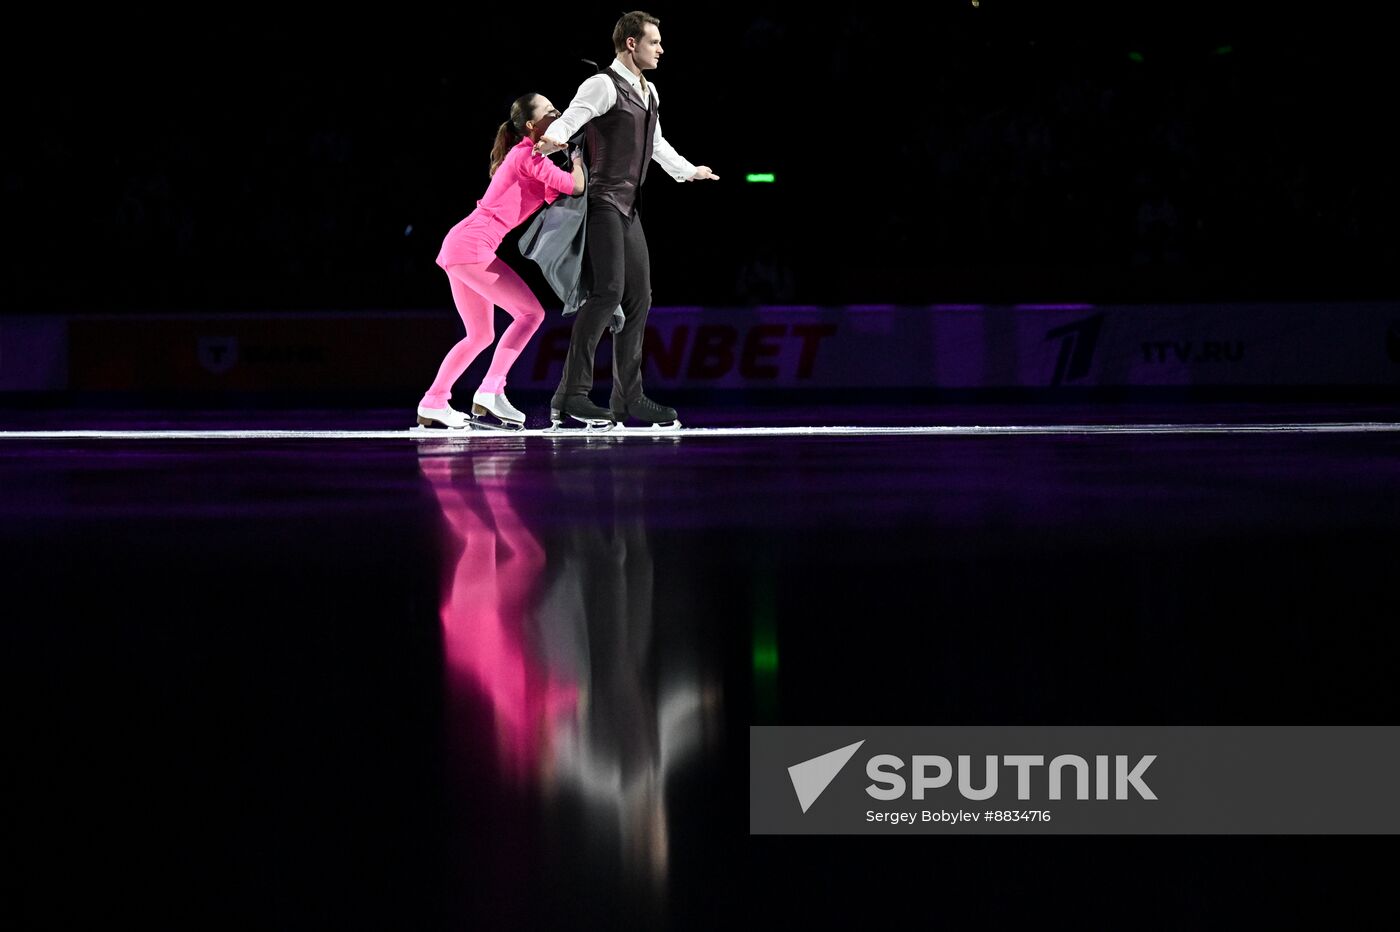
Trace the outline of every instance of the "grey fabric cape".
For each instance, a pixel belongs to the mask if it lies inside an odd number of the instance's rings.
[[[518,243],[522,256],[537,263],[551,287],[563,304],[563,313],[565,317],[575,315],[589,293],[584,278],[584,248],[586,239],[587,191],[579,195],[561,195],[542,209],[528,224]],[[614,311],[610,330],[615,333],[620,331],[626,319],[620,304]],[[571,141],[582,143],[582,129]],[[584,165],[585,180],[589,171]]]

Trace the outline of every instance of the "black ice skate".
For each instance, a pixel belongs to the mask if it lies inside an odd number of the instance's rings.
[[[654,430],[659,431],[680,429],[681,425],[675,409],[657,403],[642,396],[633,401],[625,403],[614,402],[612,413],[620,426],[629,416],[644,423],[643,427],[629,429],[640,430]]]
[[[611,412],[594,404],[585,395],[572,395],[554,399],[551,405],[551,430],[558,430],[563,422],[565,415],[584,424],[587,430],[608,430],[615,426],[616,420]]]

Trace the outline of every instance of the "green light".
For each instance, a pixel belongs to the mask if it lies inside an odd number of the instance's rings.
[[[753,662],[755,672],[772,673],[778,669],[778,653],[776,644],[756,644],[754,645]]]
[[[772,173],[750,173],[746,175],[746,181],[750,183],[775,183],[775,175]]]
[[[1128,52],[1128,58],[1134,62],[1140,64],[1144,63],[1145,59],[1141,53],[1137,52]]]
[[[761,567],[758,571],[753,594],[752,641],[752,656],[754,684],[754,706],[755,724],[776,723],[778,714],[778,673],[779,659],[776,602],[776,584],[771,567]]]
[[[1233,52],[1233,47],[1230,45],[1224,45],[1215,49],[1215,55],[1225,55]]]
[[[753,666],[756,676],[770,677],[777,672],[778,664],[778,644],[774,585],[771,578],[760,578],[757,582],[755,596],[752,649],[753,655]]]

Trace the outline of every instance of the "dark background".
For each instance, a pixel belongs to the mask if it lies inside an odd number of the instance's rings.
[[[446,779],[438,608],[442,516],[401,445],[115,446],[11,446],[0,476],[0,548],[9,571],[3,648],[19,784],[7,824],[30,928],[75,928],[136,915],[186,927],[439,928],[452,910],[484,912],[514,894],[562,927],[647,925],[647,916],[605,882],[591,898],[578,892],[608,861],[588,862],[527,807]],[[654,170],[644,194],[657,304],[1394,299],[1397,252],[1392,33],[1350,8],[982,2],[905,9],[658,6],[666,54],[658,73],[667,136],[683,155],[722,174],[722,182],[679,186]],[[722,673],[732,735],[752,721],[1359,723],[1393,721],[1394,434],[1303,436],[904,441],[895,446],[814,439],[780,447],[669,445],[523,449],[517,497],[553,522],[612,525],[559,477],[633,490],[650,469],[658,598],[670,626],[692,621]],[[0,30],[5,130],[0,135],[0,310],[10,313],[437,308],[450,320],[450,294],[433,260],[444,234],[484,192],[491,139],[512,98],[534,88],[564,107],[593,59],[606,64],[617,6],[562,4],[452,13],[404,7],[330,8],[318,18],[238,5],[160,13],[27,10]],[[1352,925],[1391,899],[1384,849],[1352,837],[976,839],[937,845],[745,836],[742,750],[697,769],[677,794],[673,924],[712,929],[751,915],[814,927],[881,914],[925,921],[1179,928]],[[782,703],[765,711],[749,643],[761,611],[783,623]],[[507,246],[502,252],[554,307],[538,276]],[[747,171],[775,171],[777,185],[745,185]]]
[[[657,72],[666,136],[684,156],[721,174],[721,182],[678,186],[653,164],[644,204],[658,304],[1375,299],[1395,297],[1397,158],[1389,138],[1389,35],[1350,7],[1293,11],[1238,5],[1012,3],[937,2],[921,12],[861,6],[802,13],[790,8],[658,6],[665,55]],[[492,13],[380,7],[369,17],[341,8],[314,16],[245,8],[191,11],[186,18],[110,9],[94,16],[48,14],[6,35],[0,295],[6,312],[146,310],[424,308],[451,304],[434,259],[444,234],[484,193],[492,136],[515,96],[536,89],[564,108],[594,60],[606,65],[618,6],[567,4]],[[501,253],[553,300],[509,239]],[[745,184],[746,172],[776,172],[776,185]]]

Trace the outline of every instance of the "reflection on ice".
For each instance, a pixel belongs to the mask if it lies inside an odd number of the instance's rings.
[[[487,702],[494,727],[494,752],[501,780],[526,793],[536,792],[558,811],[582,817],[586,839],[558,839],[555,844],[577,846],[579,856],[611,850],[628,878],[663,892],[669,866],[670,836],[665,783],[715,736],[719,717],[719,688],[703,680],[692,631],[682,620],[658,620],[654,607],[655,565],[644,514],[648,468],[628,459],[588,457],[551,470],[542,484],[514,472],[526,460],[523,440],[482,450],[436,446],[421,450],[419,464],[443,512],[448,544],[441,617],[451,701]],[[531,499],[528,514],[549,516],[528,527],[520,508],[528,494],[573,507],[549,508]],[[547,824],[570,824],[570,818],[548,818]]]

